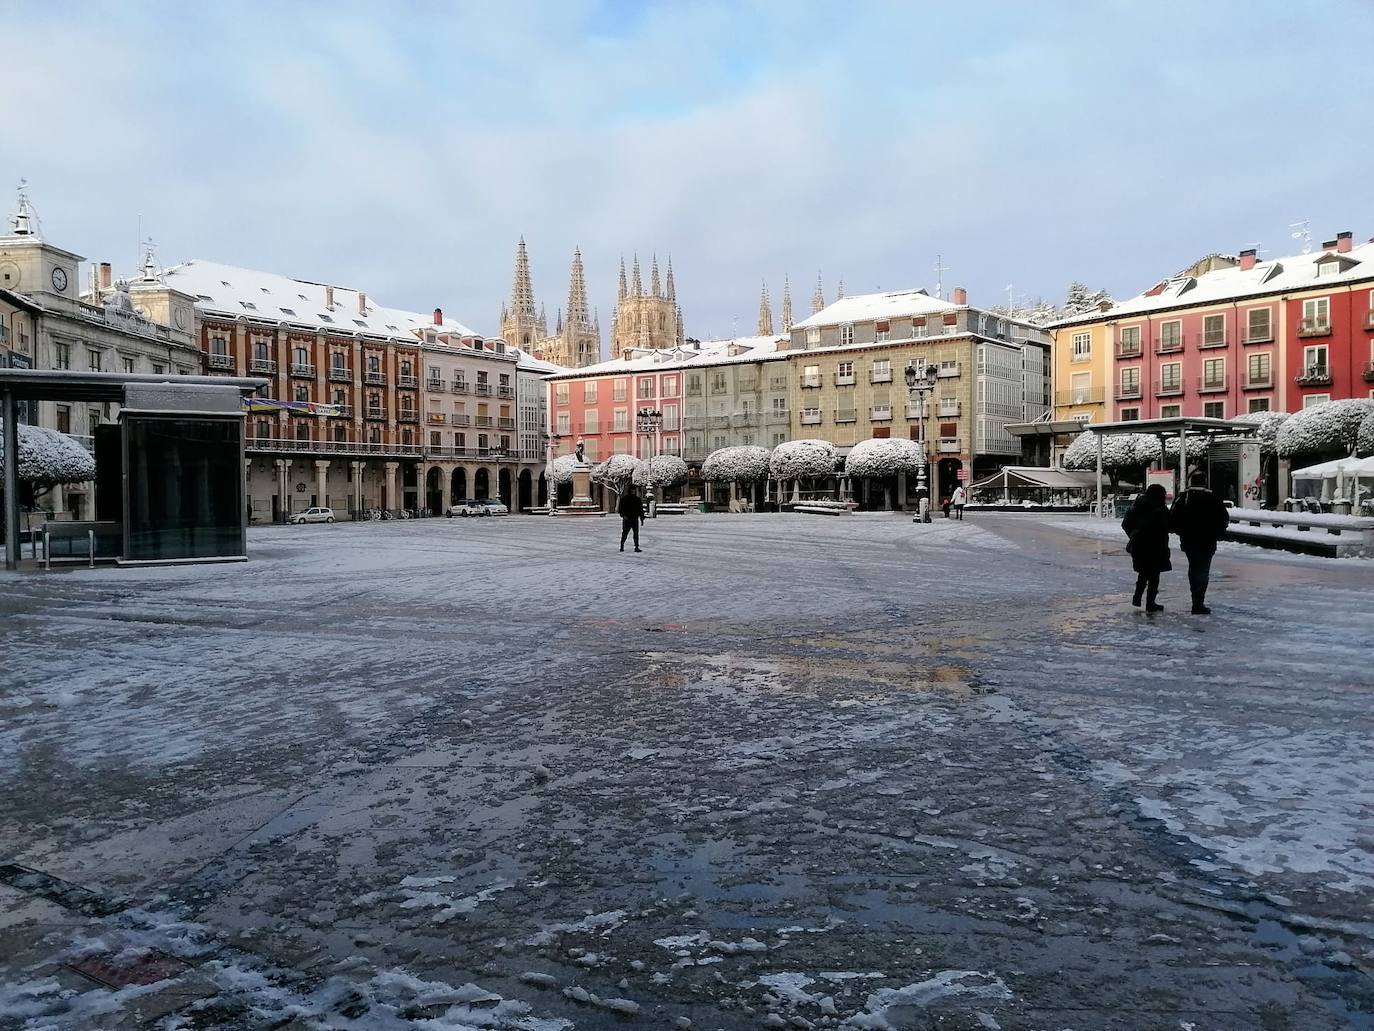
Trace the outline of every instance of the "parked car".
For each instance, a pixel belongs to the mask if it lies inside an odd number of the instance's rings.
[[[487,510],[484,500],[469,498],[448,508],[445,513],[447,517],[462,516],[460,517],[484,516],[492,514]]]
[[[313,507],[292,516],[292,522],[296,524],[314,523],[318,522],[335,523],[335,517],[331,508],[325,507]]]
[[[485,508],[487,515],[508,515],[509,511],[506,505],[497,498],[490,498],[481,500],[481,503]]]

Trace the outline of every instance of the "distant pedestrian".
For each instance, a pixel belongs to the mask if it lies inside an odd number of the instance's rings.
[[[943,515],[946,519],[950,518],[951,512],[951,500],[948,496],[942,499],[941,504]]]
[[[643,503],[633,489],[628,489],[621,495],[618,505],[618,511],[622,520],[622,530],[620,540],[620,552],[624,551],[627,538],[633,533],[634,552],[641,552],[639,536],[640,527],[645,515]]]
[[[956,520],[962,521],[965,506],[967,502],[967,493],[964,487],[960,484],[954,491],[951,498]]]
[[[1169,515],[1166,491],[1161,484],[1151,484],[1136,501],[1121,523],[1129,538],[1127,549],[1132,557],[1133,569],[1138,574],[1132,604],[1139,607],[1144,595],[1146,611],[1152,613],[1164,610],[1157,602],[1160,574],[1172,569],[1169,545]]]
[[[1206,486],[1206,474],[1200,471],[1193,474],[1188,488],[1179,495],[1173,504],[1171,512],[1171,529],[1178,535],[1181,548],[1188,559],[1188,576],[1192,599],[1191,613],[1196,614],[1210,614],[1211,610],[1204,604],[1210,576],[1210,568],[1217,544],[1229,524],[1229,515],[1222,500]]]

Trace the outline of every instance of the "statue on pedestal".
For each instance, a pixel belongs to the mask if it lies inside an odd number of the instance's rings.
[[[579,437],[576,442],[575,452],[577,461],[579,465],[586,464],[585,454],[584,452],[585,446],[583,438]]]

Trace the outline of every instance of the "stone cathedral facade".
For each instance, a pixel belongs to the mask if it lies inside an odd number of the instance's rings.
[[[544,308],[535,302],[527,248],[522,236],[517,249],[511,301],[501,309],[500,334],[503,339],[537,358],[568,368],[582,368],[601,361],[601,338],[599,318],[589,307],[583,262],[579,250],[575,248],[570,271],[567,309],[557,312],[554,333],[549,333]]]
[[[632,349],[670,349],[684,344],[682,311],[677,301],[673,269],[669,258],[665,279],[661,282],[656,256],[652,261],[648,290],[643,285],[637,254],[633,261],[632,271],[628,279],[623,259],[620,264],[617,302],[611,327],[611,354],[613,358],[623,357]]]

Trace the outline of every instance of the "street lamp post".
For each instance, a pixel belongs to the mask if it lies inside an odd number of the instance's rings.
[[[655,438],[662,419],[662,411],[646,407],[638,410],[637,415],[637,428],[639,433],[648,439],[649,462],[651,474],[655,448]],[[656,517],[656,506],[652,502],[656,496],[651,494],[651,506],[653,510],[652,516]],[[651,491],[654,489],[651,482]]]
[[[922,449],[922,457],[918,472],[917,492],[918,496],[918,516],[913,521],[929,523],[931,519],[927,483],[929,455],[925,431],[925,408],[928,395],[934,390],[939,374],[935,367],[927,364],[919,372],[914,365],[907,365],[905,372],[905,380],[910,397],[914,397],[918,410],[918,440]]]
[[[549,516],[556,514],[556,486],[554,482],[554,461],[557,444],[559,438],[557,433],[547,431],[544,435],[546,450],[546,502]]]

